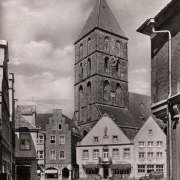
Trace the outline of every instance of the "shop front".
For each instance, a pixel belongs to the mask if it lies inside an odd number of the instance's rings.
[[[86,175],[86,178],[104,179],[108,179],[110,178],[115,179],[117,178],[122,179],[126,179],[130,176],[132,167],[130,163],[118,164],[104,164],[100,163],[102,164],[86,164],[82,165],[83,168]]]

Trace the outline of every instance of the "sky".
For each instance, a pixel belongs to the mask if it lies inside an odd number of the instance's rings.
[[[37,113],[47,113],[52,112],[52,109],[62,109],[64,113],[72,119],[74,107],[74,64],[75,60],[74,49],[74,43],[78,37],[95,3],[95,0],[1,0],[0,5],[0,40],[8,40],[9,46],[9,72],[15,73],[15,96],[18,100],[18,105],[37,105]],[[150,95],[150,73],[151,69],[150,65],[150,38],[135,31],[147,18],[152,18],[171,1],[169,0],[106,0],[121,27],[126,35],[129,39],[128,44],[129,76],[129,91],[146,95]]]

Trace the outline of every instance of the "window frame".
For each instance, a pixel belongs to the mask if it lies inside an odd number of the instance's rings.
[[[113,135],[112,138],[112,142],[114,143],[118,143],[118,135]],[[115,137],[117,137],[117,141],[114,141]]]
[[[144,174],[146,171],[146,165],[142,164],[138,164],[138,169],[137,167],[138,174]],[[139,167],[140,165],[141,167]],[[142,167],[142,166],[143,166],[144,167]]]
[[[66,143],[65,136],[66,135],[59,135],[59,144],[64,144]],[[63,143],[61,141],[61,137],[64,137],[64,139]]]
[[[139,152],[139,157],[138,155],[139,159],[145,159],[145,152]],[[143,157],[140,156],[143,154]]]
[[[123,158],[126,159],[130,159],[131,157],[131,149],[129,148],[124,148],[123,151]],[[125,153],[128,153],[124,151],[128,149],[129,150],[129,154],[128,152],[129,156],[127,157],[126,158]]]
[[[26,133],[22,133],[21,135],[20,133],[20,150],[25,151],[30,151],[31,149],[31,138],[30,134]],[[22,148],[22,140],[29,140],[29,148]],[[27,139],[22,139],[22,136],[25,135],[27,136],[28,134],[29,138]],[[25,146],[25,145],[24,144],[24,146]]]
[[[156,152],[156,158],[159,159],[163,159],[163,152]],[[161,156],[158,155],[161,154]]]
[[[162,164],[156,164],[155,167],[156,171],[159,172],[165,173],[164,172],[164,165]],[[158,167],[158,166],[162,166],[163,167]],[[161,171],[161,170],[162,170],[163,171]]]
[[[153,134],[153,130],[151,129],[149,129],[149,136],[152,136]]]
[[[149,148],[153,148],[154,146],[154,141],[148,141],[148,146]],[[149,143],[153,145],[151,146],[149,146]]]
[[[61,160],[65,160],[65,151],[64,150],[60,150],[59,153],[59,159]],[[64,152],[64,158],[61,158],[60,154],[61,156],[61,152]]]
[[[38,159],[39,160],[43,160],[44,159],[44,155],[44,151],[40,150],[37,150],[37,155]],[[42,153],[43,158],[42,156],[42,158],[39,157],[39,154],[41,157],[41,154],[39,153],[38,152],[43,152]]]
[[[95,160],[99,159],[99,153],[100,155],[99,150],[100,149],[93,149],[93,156],[93,160]],[[94,152],[97,151],[96,156],[95,158],[95,153]]]
[[[138,146],[140,148],[145,148],[145,142],[146,141],[139,141]],[[139,145],[142,143],[144,144],[144,146]]]
[[[163,141],[157,141],[156,143],[156,147],[161,148],[163,147]],[[161,143],[161,146],[158,145],[158,143]]]
[[[56,150],[51,150],[50,153],[50,160],[56,160]],[[52,159],[51,152],[55,152],[55,158],[53,158]]]
[[[147,152],[147,158],[150,159],[154,159],[154,152]],[[151,155],[151,156],[148,155],[152,154]]]
[[[56,135],[50,135],[49,143],[51,144],[56,144],[56,140]],[[55,137],[54,141],[55,141],[54,143],[51,142],[52,139],[50,138],[54,136]]]
[[[89,150],[88,149],[84,149],[82,154],[83,158],[82,156],[83,160],[89,160]],[[85,155],[85,151],[87,151],[87,157],[83,156]]]
[[[120,157],[120,153],[119,148],[113,148],[112,151],[112,159],[114,160],[118,160]],[[113,156],[116,155],[114,153],[116,149],[117,151],[117,156]]]
[[[94,136],[93,138],[93,142],[96,144],[99,143],[99,137],[98,136]],[[96,137],[98,141],[96,143],[95,139]]]

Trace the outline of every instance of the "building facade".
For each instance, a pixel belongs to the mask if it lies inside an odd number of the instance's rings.
[[[105,0],[97,0],[93,9],[78,39],[75,44],[75,112],[75,116],[76,120],[81,132],[85,135],[101,116],[98,112],[96,105],[98,104],[103,105],[107,105],[111,108],[128,108],[128,71],[127,43],[128,39],[125,35],[121,28],[114,17],[108,5]]]
[[[0,146],[0,179],[5,179],[10,178],[14,179],[14,161],[15,147],[14,136],[15,138],[14,129],[14,121],[13,114],[14,110],[13,108],[14,100],[10,97],[12,97],[14,92],[10,92],[12,91],[10,89],[14,82],[10,82],[8,78],[12,79],[11,78],[8,73],[8,64],[9,60],[8,49],[8,42],[4,40],[0,40],[0,61],[1,65],[0,70],[1,77],[0,82],[1,87],[0,94]]]
[[[129,179],[134,179],[134,145],[121,129],[117,125],[109,116],[105,114],[97,123],[81,142],[77,146],[77,162],[79,165],[79,170],[80,178],[88,178],[99,177],[103,179],[107,179],[110,177],[114,178]]]
[[[78,130],[75,125],[73,121],[64,115],[62,114],[62,110],[55,109],[52,114],[50,118],[49,116],[48,122],[49,121],[46,125],[46,142],[45,140],[46,146],[46,153],[45,151],[46,156],[45,160],[46,162],[45,166],[46,170],[44,175],[48,177],[51,172],[52,171],[56,171],[58,175],[58,179],[67,178],[65,179],[78,178],[78,168],[76,162],[76,152],[75,150],[77,142],[78,142],[82,139],[81,138],[78,133]]]
[[[16,162],[16,180],[25,180],[23,179],[29,180],[33,180],[37,179],[37,169],[38,165],[37,160],[38,162],[37,155],[37,137],[39,129],[35,129],[37,128],[32,124],[35,124],[35,117],[36,111],[34,106],[17,106],[15,116],[15,122],[16,140],[15,138],[16,144],[15,152]]]
[[[148,174],[152,171],[156,172],[163,173],[164,179],[168,178],[167,177],[167,148],[166,143],[167,145],[166,136],[165,134],[153,118],[151,115],[148,119],[137,134],[134,139],[134,157],[135,157],[134,161],[135,161],[134,166],[135,176],[137,179]]]

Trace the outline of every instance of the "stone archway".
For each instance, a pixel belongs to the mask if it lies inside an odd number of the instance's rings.
[[[64,169],[63,167],[62,174],[62,178],[68,179],[69,177],[69,169],[65,167]]]

